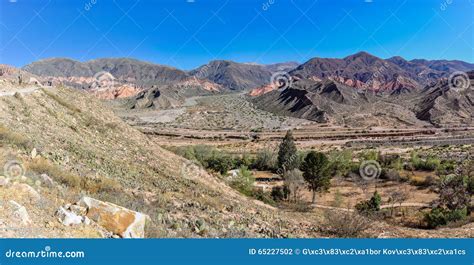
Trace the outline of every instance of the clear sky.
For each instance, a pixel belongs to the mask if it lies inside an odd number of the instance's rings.
[[[105,57],[130,57],[161,64],[169,65],[184,69],[191,69],[215,59],[227,59],[241,62],[272,63],[284,61],[303,62],[313,57],[343,57],[363,50],[383,58],[399,55],[408,59],[420,58],[433,59],[456,59],[474,62],[474,0],[254,0],[114,0],[0,0],[0,63],[22,66],[36,60],[52,57],[66,57],[82,61]]]

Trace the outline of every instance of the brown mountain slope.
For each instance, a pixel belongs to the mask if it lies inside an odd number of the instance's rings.
[[[329,79],[334,80],[352,87],[367,89],[378,91],[391,91],[395,89],[417,89],[436,82],[439,78],[448,77],[453,71],[463,71],[474,70],[474,65],[460,61],[434,60],[435,61],[419,60],[408,61],[398,56],[385,60],[364,52],[358,53],[341,59],[325,58],[314,58],[296,68],[289,73],[292,75],[314,80]]]
[[[190,72],[191,75],[201,79],[207,79],[221,85],[226,88],[232,90],[242,90],[253,89],[269,82],[272,74],[265,66],[261,65],[237,63],[231,61],[219,60],[217,61],[212,61]]]
[[[406,102],[412,102],[411,108],[415,111],[418,118],[429,122],[438,126],[454,124],[474,124],[474,72],[467,72],[466,78],[468,75],[469,79],[464,80],[466,83],[462,85],[463,87],[456,88],[449,84],[448,80],[441,80],[436,84],[427,87],[415,97],[403,101]]]
[[[295,79],[290,87],[283,90],[274,90],[259,96],[248,97],[257,107],[273,113],[312,120],[319,122],[353,126],[381,126],[385,125],[390,126],[398,125],[419,126],[425,126],[432,120],[425,120],[417,117],[417,111],[414,110],[422,96],[417,91],[406,91],[402,89],[398,89],[394,90],[390,93],[375,93],[369,90],[364,91],[329,80],[321,81],[316,81],[305,79]]]

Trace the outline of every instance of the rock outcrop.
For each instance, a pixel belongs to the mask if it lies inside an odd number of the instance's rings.
[[[149,217],[142,213],[133,211],[117,205],[108,202],[104,202],[90,197],[84,197],[76,204],[86,208],[86,216],[112,233],[123,238],[142,238],[146,235],[144,233],[145,225]]]

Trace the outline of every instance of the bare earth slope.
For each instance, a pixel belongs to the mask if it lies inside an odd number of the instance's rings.
[[[401,96],[390,94],[378,94],[368,91],[358,91],[357,89],[332,81],[315,81],[302,79],[293,81],[292,86],[282,90],[275,90],[256,97],[250,97],[251,101],[260,108],[278,114],[307,119],[323,123],[330,123],[339,125],[360,126],[379,126],[399,124],[402,125],[413,125],[420,126],[427,125],[426,121],[418,119],[415,114],[404,106],[397,104]]]

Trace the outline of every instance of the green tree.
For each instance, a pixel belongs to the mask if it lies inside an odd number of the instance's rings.
[[[308,184],[309,188],[312,192],[312,203],[316,202],[315,201],[317,192],[324,192],[328,190],[330,186],[331,172],[330,164],[328,158],[322,153],[311,151],[305,158],[302,166],[303,174],[304,178]]]
[[[298,167],[298,157],[297,150],[292,133],[291,131],[288,131],[285,136],[279,147],[278,157],[277,162],[279,173],[283,174],[284,172],[292,170]]]

